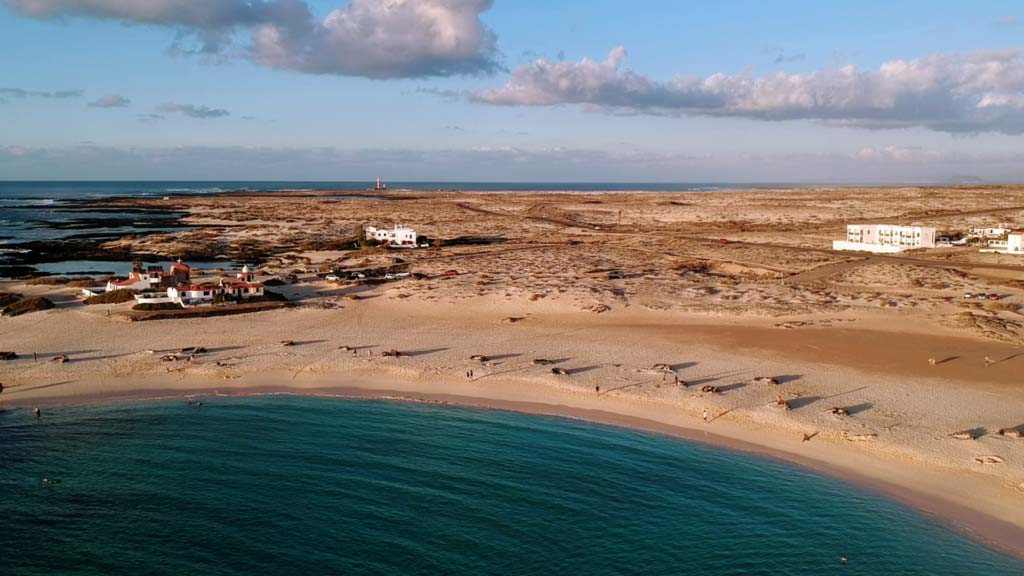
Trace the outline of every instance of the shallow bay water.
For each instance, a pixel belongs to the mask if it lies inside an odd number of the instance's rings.
[[[1022,574],[1024,563],[1001,555],[901,505],[863,489],[783,463],[649,434],[558,418],[436,405],[284,396],[206,399],[201,407],[176,400],[130,404],[50,407],[37,422],[28,409],[0,409],[0,574],[205,574],[845,574]]]

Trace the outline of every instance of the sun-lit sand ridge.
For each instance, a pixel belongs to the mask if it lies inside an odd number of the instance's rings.
[[[296,308],[234,317],[132,323],[123,318],[129,305],[80,306],[72,288],[6,282],[0,290],[49,295],[59,308],[0,320],[0,350],[16,350],[23,358],[0,364],[7,405],[192,391],[345,389],[568,414],[688,434],[714,433],[716,441],[739,441],[870,483],[959,523],[1012,551],[1024,554],[1024,440],[997,433],[1024,424],[1024,315],[1024,259],[960,248],[871,257],[828,250],[847,222],[900,222],[954,230],[1001,223],[1024,229],[1024,188],[992,187],[595,194],[455,193],[396,192],[343,199],[320,193],[263,194],[120,201],[164,205],[188,211],[196,229],[183,233],[117,241],[143,252],[173,257],[207,247],[212,255],[273,254],[260,269],[261,279],[301,270],[393,265],[396,255],[430,277],[380,284],[332,283],[304,271],[300,283],[273,288],[295,300]],[[387,253],[381,250],[341,251],[331,242],[355,234],[366,224],[407,223],[431,238],[485,237],[494,243]],[[160,362],[158,352],[199,345],[208,349],[193,362]],[[964,291],[1002,294],[999,302],[963,301]],[[60,353],[70,357],[65,365],[45,361]],[[379,356],[390,348],[404,353],[398,359]],[[759,375],[775,378],[779,384],[752,381]],[[780,395],[791,410],[774,404]]]

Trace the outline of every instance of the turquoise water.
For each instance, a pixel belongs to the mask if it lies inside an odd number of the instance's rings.
[[[562,419],[431,405],[293,397],[208,398],[200,408],[176,401],[104,406],[50,407],[38,423],[27,409],[0,410],[0,575],[480,574],[675,574],[1020,575],[1024,564],[991,551],[895,503],[840,482],[776,462],[656,436]],[[837,563],[841,554],[851,558],[846,567]],[[60,478],[60,484],[43,484],[43,478]]]

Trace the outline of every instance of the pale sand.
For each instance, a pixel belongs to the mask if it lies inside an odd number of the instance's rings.
[[[26,406],[104,398],[288,390],[304,393],[336,392],[442,400],[465,404],[564,415],[653,430],[765,453],[869,485],[941,518],[1004,551],[1024,557],[1024,441],[996,436],[995,429],[1022,424],[1024,358],[1013,345],[940,335],[926,336],[909,333],[896,323],[866,322],[857,330],[781,329],[768,320],[722,319],[628,308],[597,315],[549,303],[480,298],[457,304],[412,302],[382,296],[329,309],[305,308],[226,318],[136,323],[105,316],[106,307],[70,307],[3,320],[0,350],[17,350],[23,359],[0,364],[6,406]],[[211,350],[194,364],[162,362],[146,350],[171,350],[194,344]],[[657,363],[675,364],[680,378],[698,384],[686,390],[643,370]],[[570,376],[552,376],[548,367],[530,365],[531,358],[561,359]],[[982,427],[988,432],[975,441],[953,440],[949,433]],[[767,405],[780,393],[796,406],[788,413]],[[824,411],[831,406],[849,407],[855,415],[839,421]],[[700,384],[720,385],[727,392],[716,397],[699,394]],[[372,346],[374,357],[339,350],[341,345]],[[780,386],[749,383],[756,374],[783,378]],[[956,354],[959,359],[931,367],[926,358]],[[401,359],[381,358],[379,351],[393,348],[409,354]],[[473,353],[496,358],[490,367],[468,359]],[[68,354],[72,361],[62,365],[45,361],[59,354]],[[999,464],[977,464],[974,457],[999,456]],[[983,356],[1006,360],[985,369]],[[702,425],[700,415],[706,407],[714,420]],[[872,441],[854,442],[847,438],[874,435]],[[816,432],[811,442],[801,442],[802,435]],[[469,382],[464,373],[471,368],[477,376]],[[281,340],[294,340],[298,346],[283,347]]]

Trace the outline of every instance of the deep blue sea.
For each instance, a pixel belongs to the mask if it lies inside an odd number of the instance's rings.
[[[318,575],[322,574],[523,575],[574,574],[599,575],[1021,575],[1024,564],[990,550],[901,505],[845,483],[773,461],[653,435],[558,418],[440,406],[357,400],[275,396],[242,398],[207,398],[200,408],[178,401],[47,408],[40,422],[26,408],[0,411],[0,575]]]

